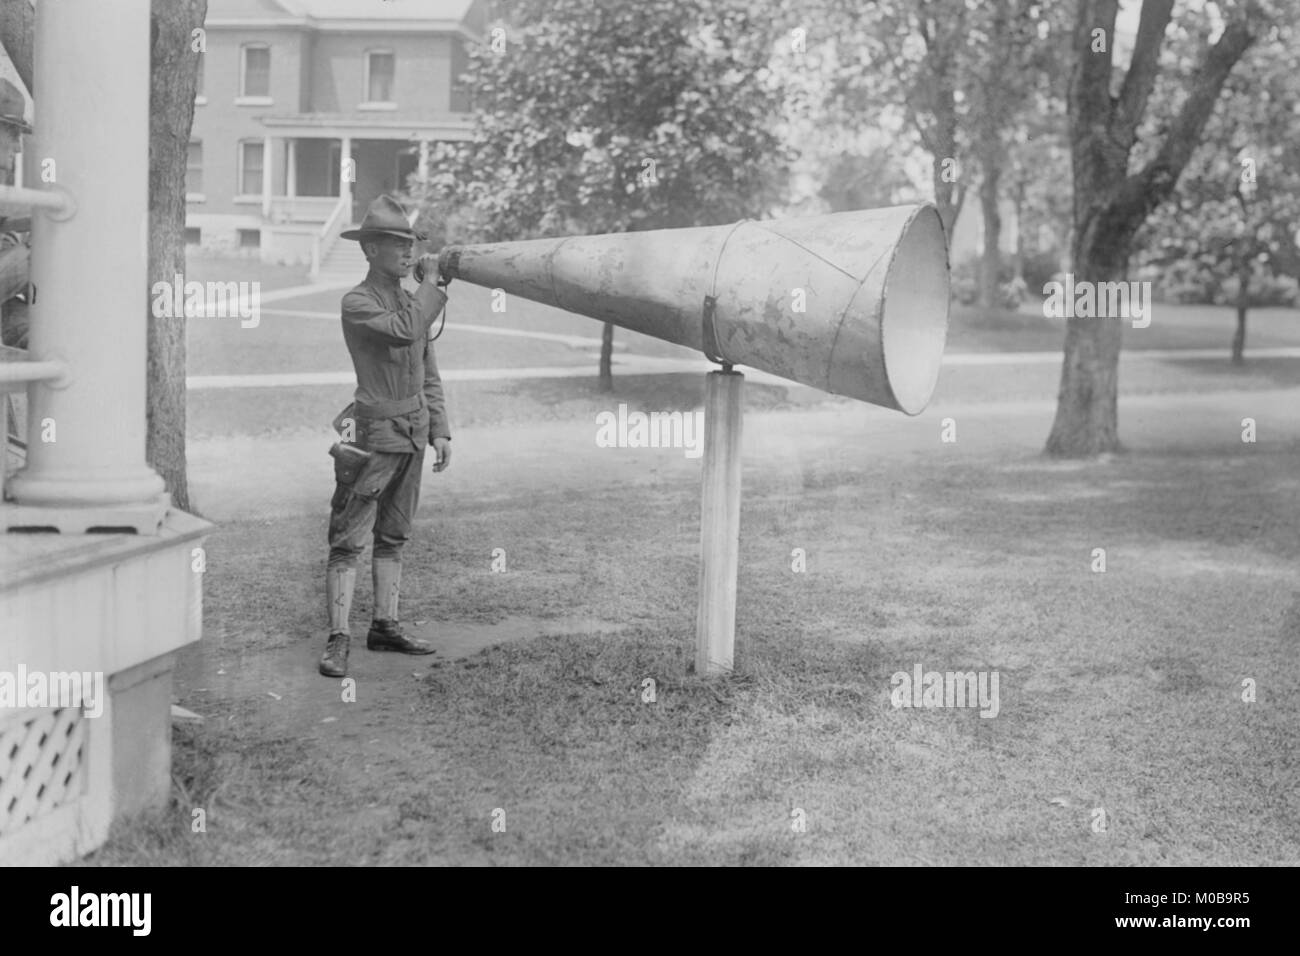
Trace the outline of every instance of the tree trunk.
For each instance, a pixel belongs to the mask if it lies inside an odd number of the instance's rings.
[[[1251,271],[1248,261],[1238,271],[1239,286],[1236,307],[1237,324],[1232,343],[1232,364],[1239,365],[1244,364],[1244,347],[1246,332],[1246,325],[1249,300],[1249,282]]]
[[[1070,317],[1067,321],[1063,363],[1056,416],[1045,448],[1049,455],[1061,457],[1088,457],[1119,449],[1117,415],[1118,360],[1121,343],[1121,322],[1117,317],[1093,318]],[[1123,271],[1106,275],[1087,262],[1076,258],[1076,276],[1085,276],[1097,282],[1123,279]]]
[[[19,77],[29,93],[34,97],[33,80],[33,55],[35,24],[35,13],[31,0],[0,0],[0,40]]]
[[[956,160],[956,126],[955,115],[949,111],[937,109],[938,121],[933,135],[936,142],[932,152],[932,182],[936,208],[947,236],[951,238],[954,225],[962,206],[965,193],[958,180],[962,172]]]
[[[602,338],[599,365],[599,391],[608,393],[613,391],[612,366],[612,353],[614,326],[610,323],[604,323],[602,331]]]
[[[997,164],[993,163],[983,171],[980,192],[981,208],[983,219],[983,245],[980,272],[980,303],[987,308],[999,308],[1002,304],[999,292],[999,275],[1001,268],[999,244],[1000,244],[1001,222],[998,207],[998,192],[1000,173]]]
[[[1014,196],[1014,203],[1016,238],[1013,260],[1015,278],[1024,281],[1025,242],[1024,217],[1026,186],[1026,180],[1022,177],[1018,181]]]
[[[208,0],[153,0],[151,24],[151,77],[149,179],[149,287],[160,280],[170,284],[184,271],[185,175],[197,84],[198,52],[192,48],[192,32],[204,25]],[[155,317],[145,303],[148,314],[147,411],[146,453],[149,464],[163,477],[175,508],[189,510],[186,458],[186,349],[184,317]]]
[[[1237,325],[1232,344],[1232,364],[1239,365],[1244,364],[1244,345],[1246,332],[1247,306],[1240,301],[1237,306]]]

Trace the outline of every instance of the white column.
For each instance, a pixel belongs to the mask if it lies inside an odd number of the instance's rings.
[[[428,178],[429,166],[429,140],[425,138],[420,138],[418,146],[418,177],[421,182],[426,182]]]
[[[290,197],[296,197],[296,139],[290,137],[286,142],[286,194]]]
[[[273,171],[272,152],[272,137],[265,137],[263,145],[264,150],[262,168],[262,216],[264,221],[270,221]]]
[[[350,206],[352,198],[352,179],[354,172],[350,163],[351,158],[352,142],[351,138],[344,136],[341,142],[339,178],[339,187],[340,197],[350,204],[345,217],[346,221],[350,222],[352,217]]]
[[[56,222],[40,211],[33,215],[31,271],[38,294],[31,311],[30,349],[36,359],[62,359],[69,367],[68,382],[30,387],[28,464],[11,481],[12,495],[20,505],[76,506],[89,505],[123,506],[157,504],[165,484],[145,463],[147,287],[150,0],[59,0],[36,5],[34,85],[40,92],[36,102],[34,156],[52,160],[57,186],[71,192],[77,206],[71,219]]]

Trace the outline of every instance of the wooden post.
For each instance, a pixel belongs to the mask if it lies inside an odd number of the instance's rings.
[[[696,674],[715,675],[731,672],[733,666],[740,507],[743,375],[724,365],[724,370],[707,373],[706,381],[701,530],[701,563],[697,625]]]

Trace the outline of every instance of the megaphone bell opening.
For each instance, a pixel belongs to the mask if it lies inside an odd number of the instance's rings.
[[[881,310],[881,346],[888,381],[899,409],[909,415],[919,414],[929,402],[937,384],[948,327],[949,292],[946,244],[941,220],[933,206],[923,206],[909,222],[889,264]]]

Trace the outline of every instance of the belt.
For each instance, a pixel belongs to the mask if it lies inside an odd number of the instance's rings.
[[[425,407],[424,397],[422,393],[404,399],[400,399],[372,404],[363,403],[359,401],[355,402],[355,413],[358,418],[373,419],[388,419],[415,412]]]

